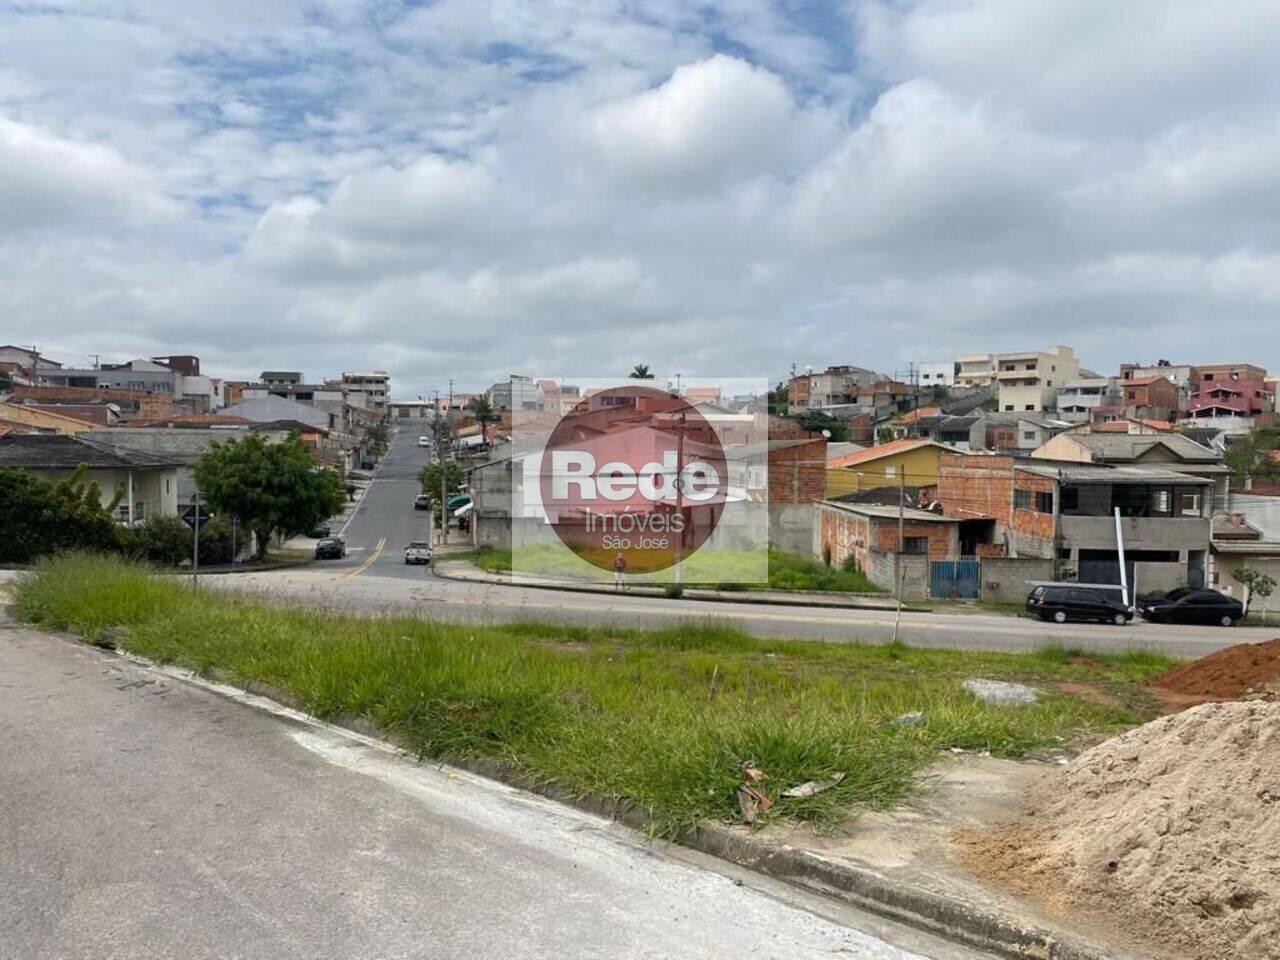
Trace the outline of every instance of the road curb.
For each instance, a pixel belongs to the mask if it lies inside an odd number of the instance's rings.
[[[896,613],[897,607],[891,604],[865,604],[827,600],[811,592],[796,598],[769,598],[751,597],[749,591],[725,592],[691,589],[683,592],[681,599],[699,602],[715,602],[772,606],[860,610]],[[600,595],[613,595],[616,591],[607,587],[602,588],[569,582],[564,583],[516,582],[489,574],[479,577],[459,576],[441,572],[432,564],[432,571],[435,576],[449,581]],[[668,599],[659,588],[653,588],[655,592],[636,592],[638,588],[631,588],[618,595],[651,599]],[[934,613],[933,608],[903,605],[902,613]]]
[[[740,830],[710,822],[674,838],[679,844],[814,893],[837,899],[863,910],[1013,960],[1117,960],[1118,955],[1073,938],[974,907],[956,898],[890,879],[870,869],[835,862],[793,847],[770,844]],[[418,757],[418,761],[445,768],[451,766],[605,818],[653,837],[653,820],[644,809],[622,798],[578,793],[552,781],[536,782],[505,761],[489,758],[465,758],[447,763]],[[309,716],[290,692],[259,681],[245,681],[216,666],[198,674],[182,670],[182,678],[224,696],[204,682],[232,687]],[[415,751],[392,731],[382,730],[363,717],[344,715],[325,722],[359,735],[385,742],[412,755]],[[118,649],[114,654],[171,676],[173,669]],[[84,644],[79,636],[62,633],[64,639]]]

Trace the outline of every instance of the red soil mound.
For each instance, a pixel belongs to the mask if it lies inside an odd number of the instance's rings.
[[[1240,644],[1227,648],[1195,661],[1178,667],[1150,681],[1149,685],[1155,692],[1165,692],[1202,700],[1221,700],[1236,699],[1280,680],[1280,638],[1257,644]]]

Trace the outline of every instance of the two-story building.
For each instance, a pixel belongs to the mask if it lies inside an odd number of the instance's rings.
[[[993,546],[1005,556],[1053,560],[1059,577],[1094,583],[1118,583],[1122,546],[1129,580],[1138,594],[1169,590],[1182,585],[1204,585],[1212,534],[1213,480],[1158,467],[1138,466],[1102,466],[1017,459],[1005,456],[946,454],[939,461],[938,498],[945,515],[966,521],[959,530],[964,551],[990,555]]]
[[[1116,378],[1077,378],[1064,383],[1057,396],[1057,415],[1059,419],[1074,423],[1090,423],[1094,409],[1101,407],[1114,407],[1120,405],[1121,394],[1120,387]]]

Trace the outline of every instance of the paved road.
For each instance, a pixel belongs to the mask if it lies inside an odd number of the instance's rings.
[[[415,580],[372,575],[373,570],[352,578],[346,572],[321,565],[273,572],[207,578],[209,586],[253,593],[270,600],[332,609],[339,612],[403,612],[432,619],[484,623],[536,620],[574,624],[662,628],[685,622],[711,621],[737,627],[757,636],[805,639],[832,642],[885,642],[893,637],[895,615],[891,612],[805,607],[787,607],[559,591],[419,577]],[[1137,621],[1125,627],[1090,624],[1052,624],[1024,618],[979,614],[903,613],[900,637],[915,646],[965,650],[1026,651],[1054,644],[1094,651],[1148,650],[1195,658],[1239,642],[1258,642],[1280,636],[1280,627],[1216,628],[1158,625]]]
[[[393,432],[391,445],[362,500],[341,533],[348,547],[348,557],[343,561],[325,561],[330,565],[354,576],[368,574],[422,581],[431,578],[429,567],[406,566],[403,561],[404,548],[413,540],[431,540],[431,512],[414,510],[412,501],[420,491],[419,473],[429,459],[426,449],[417,446],[418,430],[409,426]]]
[[[236,958],[247,960],[395,958],[721,958],[728,957],[977,960],[978,955],[687,851],[650,844],[613,824],[461,772],[412,765],[372,742],[293,715],[250,706],[254,698],[213,692],[76,643],[0,625],[0,929],[0,956],[26,959]]]

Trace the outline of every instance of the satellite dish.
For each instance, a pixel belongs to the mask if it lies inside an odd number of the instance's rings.
[[[821,432],[822,436],[830,441],[832,435],[830,429],[823,429]]]

